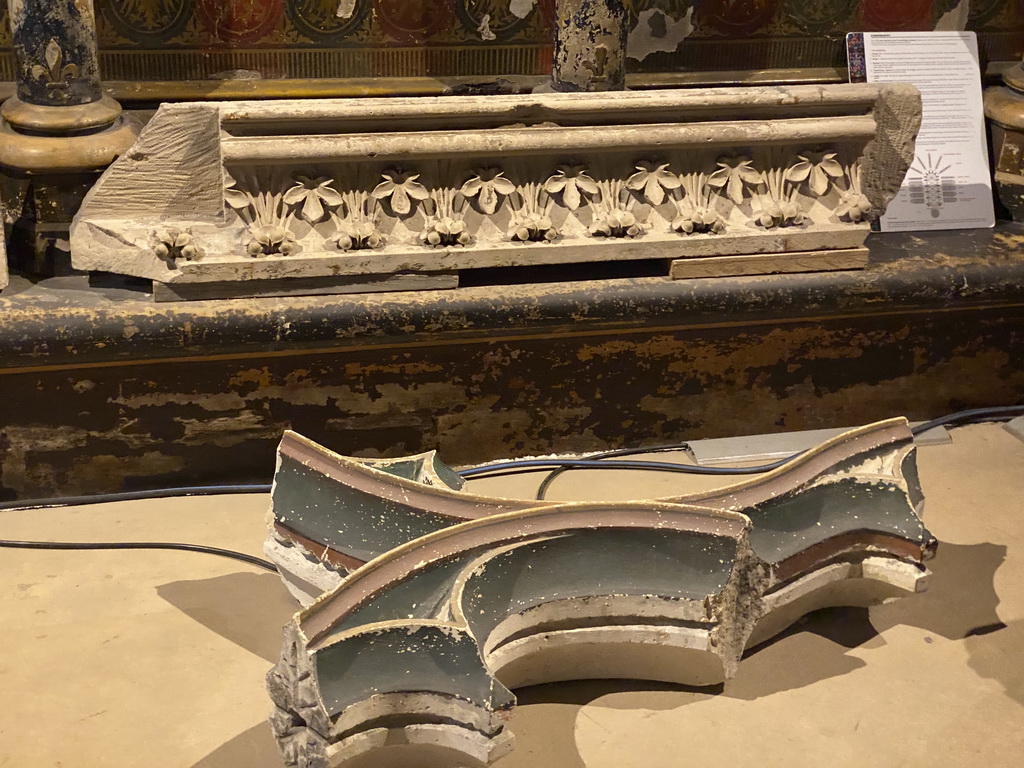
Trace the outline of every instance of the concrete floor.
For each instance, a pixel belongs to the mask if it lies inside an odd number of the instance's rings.
[[[736,679],[717,692],[632,682],[585,682],[524,689],[511,723],[518,747],[499,768],[639,768],[702,765],[814,766],[1020,766],[1024,740],[1024,444],[996,425],[957,429],[952,444],[924,447],[918,454],[928,506],[926,522],[941,542],[929,593],[874,609],[820,611],[770,643],[750,651]],[[0,767],[278,768],[281,763],[264,718],[269,708],[262,678],[277,656],[280,629],[295,608],[275,575],[228,560],[198,554],[165,552],[52,552],[0,550],[0,687],[8,704],[0,713]],[[173,540],[207,544],[261,554],[267,499],[252,495],[0,513],[0,538],[87,540]],[[637,485],[658,494],[681,480],[675,474],[646,477],[612,472],[565,475],[552,496],[628,496]]]

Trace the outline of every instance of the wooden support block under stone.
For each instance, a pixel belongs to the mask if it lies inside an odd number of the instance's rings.
[[[458,272],[447,272],[408,274],[344,276],[328,280],[322,277],[306,278],[288,278],[264,281],[242,281],[203,283],[153,283],[153,298],[157,302],[212,299],[278,297],[309,295],[353,294],[399,291],[422,291],[458,288]]]
[[[846,249],[813,251],[798,253],[780,253],[679,259],[672,262],[669,275],[673,279],[728,277],[782,273],[796,273],[859,269],[865,268],[868,262],[868,249],[864,247]]]

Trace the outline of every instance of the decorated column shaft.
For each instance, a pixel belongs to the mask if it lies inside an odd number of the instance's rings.
[[[121,106],[101,90],[93,0],[7,0],[17,67],[17,93],[0,107],[0,196],[7,213],[9,253],[12,263],[31,273],[60,272],[67,260],[65,251],[69,225],[91,185],[111,162],[130,147],[138,133],[135,125],[123,117]]]
[[[99,73],[95,18],[92,1],[42,0],[8,0],[9,4],[13,45],[18,64],[17,95],[22,102],[40,106],[67,106],[88,104],[99,101],[102,95]]]
[[[570,92],[616,91],[625,89],[627,25],[627,12],[623,0],[557,0],[554,61],[553,66],[553,87],[555,91]]]

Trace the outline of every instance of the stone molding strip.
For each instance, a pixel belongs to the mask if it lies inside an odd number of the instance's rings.
[[[843,85],[478,97],[450,97],[174,104],[163,106],[128,153],[110,168],[84,201],[71,233],[74,266],[154,279],[160,299],[449,287],[454,274],[469,269],[632,260],[706,258],[760,254],[790,254],[800,263],[862,265],[864,259],[841,259],[846,250],[860,254],[871,218],[886,209],[911,161],[920,118],[920,96],[910,85]],[[812,258],[816,252],[833,254],[824,261]],[[395,280],[419,275],[419,282]]]

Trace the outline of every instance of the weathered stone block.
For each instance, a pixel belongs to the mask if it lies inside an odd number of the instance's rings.
[[[477,268],[855,249],[863,245],[872,215],[882,212],[895,194],[911,159],[920,119],[920,98],[913,86],[839,86],[531,95],[501,98],[458,97],[164,105],[130,152],[107,171],[84,203],[71,233],[73,260],[77,268],[124,273],[172,285],[199,284],[251,284],[253,295],[296,279],[444,272]]]

